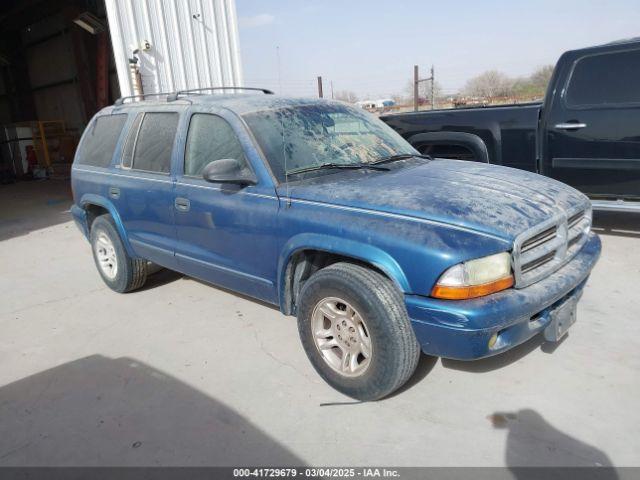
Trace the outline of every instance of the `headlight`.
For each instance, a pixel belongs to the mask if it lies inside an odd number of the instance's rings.
[[[487,295],[513,286],[514,281],[511,271],[511,255],[505,252],[458,264],[445,271],[438,280],[431,293],[432,297],[443,299],[468,299]]]

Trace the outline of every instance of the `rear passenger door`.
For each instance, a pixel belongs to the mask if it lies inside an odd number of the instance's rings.
[[[593,197],[631,197],[640,198],[640,49],[636,46],[610,47],[610,51],[585,54],[575,59],[569,69],[568,78],[553,103],[546,127],[546,147],[543,158],[543,173],[575,187]]]
[[[246,186],[207,182],[202,177],[203,168],[212,161],[233,158],[256,174],[257,154],[240,122],[227,113],[227,120],[220,115],[209,113],[195,113],[190,117],[184,152],[184,161],[178,164],[174,211],[178,240],[176,255],[181,271],[193,276],[272,303],[277,301],[275,281],[277,266],[276,232],[275,225],[278,203],[273,182],[257,174],[258,184]]]
[[[129,129],[122,153],[122,159],[119,165],[119,172],[114,176],[109,188],[109,194],[118,211],[132,247],[138,256],[170,268],[175,268],[176,264],[174,256],[176,240],[174,221],[173,200],[174,181],[171,176],[171,166],[177,129],[180,117],[178,111],[150,111],[137,113]]]

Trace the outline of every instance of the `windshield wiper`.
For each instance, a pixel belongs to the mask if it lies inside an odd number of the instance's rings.
[[[388,171],[390,168],[375,165],[371,164],[361,163],[346,164],[332,163],[325,163],[323,164],[317,165],[295,169],[286,172],[287,175],[303,173],[320,170],[327,169],[368,169],[382,171]]]
[[[432,156],[420,154],[397,154],[393,155],[382,157],[375,161],[371,162],[371,165],[377,165],[385,163],[413,158],[421,158],[431,160],[433,160]]]

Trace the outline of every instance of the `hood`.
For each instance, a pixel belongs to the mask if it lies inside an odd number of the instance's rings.
[[[511,241],[519,234],[559,213],[590,206],[586,196],[569,186],[537,174],[512,168],[467,161],[437,159],[417,164],[409,160],[404,166],[399,162],[387,165],[393,169],[387,172],[358,171],[337,173],[317,178],[313,182],[290,185],[289,195],[294,199],[298,199],[385,212],[460,226]]]

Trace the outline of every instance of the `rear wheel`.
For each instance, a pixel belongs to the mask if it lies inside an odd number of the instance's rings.
[[[141,259],[133,258],[128,255],[110,214],[105,214],[96,218],[91,225],[90,238],[95,264],[104,282],[113,290],[120,293],[131,291],[141,287],[146,282],[148,261]]]
[[[418,363],[420,349],[407,315],[402,295],[389,279],[377,272],[358,265],[340,262],[322,269],[309,278],[301,291],[298,312],[298,324],[301,341],[312,364],[325,381],[342,393],[361,400],[376,400],[389,394],[405,383],[413,373]]]

